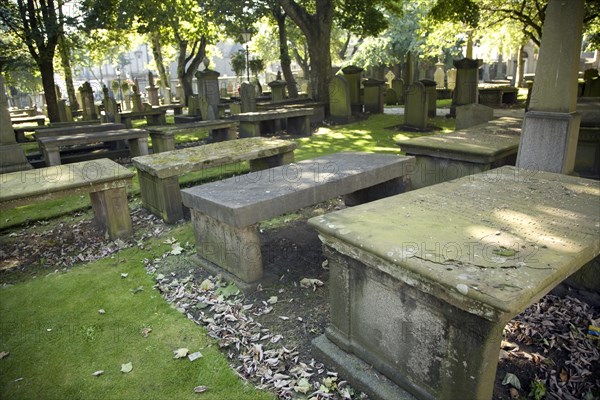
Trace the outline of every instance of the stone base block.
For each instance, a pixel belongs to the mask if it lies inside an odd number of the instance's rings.
[[[107,231],[111,239],[123,238],[131,236],[133,232],[131,218],[129,212],[126,189],[124,187],[89,193],[96,222]]]
[[[28,170],[32,169],[32,167],[27,160],[23,151],[20,145],[16,144],[11,144],[7,145],[0,145],[0,174],[19,171]]]
[[[155,215],[163,219],[166,223],[173,224],[180,220],[184,217],[178,176],[161,179],[144,171],[138,170],[138,176],[140,184],[140,190],[143,206]]]
[[[263,278],[261,243],[259,234],[255,225],[239,228],[225,224],[207,215],[191,209],[192,225],[195,233],[197,254],[204,259],[220,267],[240,280],[249,284],[258,281]]]
[[[529,111],[525,115],[517,159],[517,167],[528,169],[567,174],[571,174],[574,169],[581,116],[577,113],[558,113],[534,111]]]
[[[344,351],[327,339],[326,335],[321,335],[312,341],[314,349],[315,356],[329,365],[336,367],[336,370],[340,372],[344,378],[352,382],[352,386],[368,394],[371,399],[376,400],[415,400],[415,397],[397,385],[375,370],[371,366],[352,354]]]

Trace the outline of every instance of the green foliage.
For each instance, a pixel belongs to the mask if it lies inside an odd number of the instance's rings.
[[[240,50],[237,52],[232,54],[230,61],[231,67],[234,72],[238,78],[243,76],[245,72],[246,68],[246,54],[244,50]]]
[[[431,10],[430,15],[434,20],[441,21],[449,21],[460,22],[473,28],[478,27],[480,16],[480,6],[476,1],[470,0],[438,0],[435,6]]]
[[[262,59],[252,59],[248,61],[250,71],[256,76],[257,75],[264,70],[264,63]]]
[[[547,390],[545,385],[544,382],[536,378],[531,382],[531,386],[530,391],[528,395],[528,398],[536,400],[540,400],[544,398],[546,396]]]

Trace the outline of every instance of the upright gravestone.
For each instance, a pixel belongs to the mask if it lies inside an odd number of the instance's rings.
[[[436,84],[436,88],[439,89],[445,89],[445,79],[444,64],[443,62],[439,62],[434,65],[436,65],[436,69],[434,73],[434,79]]]
[[[406,93],[405,110],[405,125],[420,130],[425,130],[427,127],[428,96],[424,85],[420,82],[415,82],[409,86]]]
[[[395,90],[391,88],[388,88],[385,93],[385,104],[388,105],[397,105],[398,103],[398,98],[397,94]]]
[[[98,119],[98,115],[96,109],[94,101],[94,93],[90,83],[86,80],[79,89],[80,93],[81,93],[83,118],[85,120],[94,120]]]
[[[329,95],[330,117],[334,122],[341,123],[347,123],[350,121],[352,113],[348,81],[344,76],[336,75],[331,80],[329,84]]]
[[[584,0],[549,0],[547,7],[532,93],[528,111],[525,115],[517,158],[517,167],[567,174],[573,173],[578,140],[581,115],[576,112],[578,81],[579,57],[581,48],[584,7]]]
[[[363,82],[364,90],[364,107],[365,111],[374,114],[379,114],[383,113],[384,107],[384,93],[385,81],[373,78],[369,78]]]
[[[456,85],[456,77],[457,71],[456,73],[456,68],[451,68],[446,72],[448,89],[450,90],[454,90]]]
[[[430,118],[436,117],[436,100],[437,102],[436,82],[431,80],[424,79],[420,81],[424,86],[427,94],[428,102],[427,113]]]
[[[351,104],[351,109],[353,114],[360,113],[363,111],[363,107],[361,99],[360,91],[361,75],[364,69],[356,66],[351,65],[343,68],[342,71],[348,83],[349,92]]]
[[[398,103],[400,105],[404,104],[404,81],[401,79],[394,79],[392,82],[392,89],[396,92]]]
[[[8,100],[6,96],[4,86],[3,77],[0,73],[0,174],[33,169],[29,163],[21,146],[17,143],[8,108]]]
[[[388,88],[392,88],[392,84],[393,80],[397,77],[396,76],[391,70],[387,72],[385,76]]]
[[[199,96],[195,95],[192,95],[188,97],[188,116],[201,116],[200,103]]]
[[[453,92],[452,102],[450,114],[453,116],[455,115],[455,108],[458,106],[476,103],[478,103],[478,68],[482,65],[482,60],[476,59],[466,58],[452,62],[457,69],[456,76],[456,86]]]
[[[61,99],[57,101],[58,105],[59,117],[60,122],[71,122],[72,120],[72,116],[70,107],[67,106],[66,101],[65,99]]]
[[[155,86],[153,74],[150,70],[148,73],[148,80],[149,84],[146,88],[146,90],[148,94],[148,99],[149,103],[153,106],[159,106],[158,88]]]
[[[132,102],[132,112],[139,112],[143,111],[143,105],[141,99],[141,95],[139,91],[139,84],[137,78],[134,80],[134,84],[132,88],[133,92],[131,96]]]
[[[285,93],[287,82],[281,78],[281,74],[282,73],[278,72],[275,80],[268,83],[268,84],[271,89],[271,102],[279,102],[285,100]]]
[[[243,82],[240,89],[241,105],[241,113],[252,112],[256,112],[256,95],[255,86],[247,82]]]
[[[216,71],[208,69],[208,63],[205,63],[205,70],[196,72],[197,83],[198,87],[198,95],[200,99],[204,98],[208,107],[206,115],[201,115],[204,120],[216,119],[219,114],[218,109],[220,102],[220,93],[218,79],[220,73]]]

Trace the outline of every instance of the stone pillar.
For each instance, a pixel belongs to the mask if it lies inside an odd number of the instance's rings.
[[[550,0],[548,4],[540,49],[528,112],[525,115],[517,160],[517,167],[567,174],[573,173],[581,115],[576,112],[579,60],[581,45],[584,8],[583,0]]]
[[[373,78],[369,78],[363,82],[364,90],[364,107],[365,111],[374,114],[379,114],[383,113],[384,105],[384,93],[385,81]]]
[[[210,115],[209,119],[215,119],[219,116],[218,108],[220,101],[220,93],[218,79],[221,73],[207,68],[205,70],[196,72],[195,77],[196,75],[197,80],[198,94],[199,98],[205,98],[208,105],[208,115]]]
[[[365,69],[355,66],[350,65],[342,69],[342,71],[348,83],[351,104],[352,114],[361,113],[363,106],[360,97],[360,87],[361,75],[364,70]]]
[[[154,78],[152,72],[148,71],[148,77],[149,85],[145,88],[148,94],[148,99],[149,103],[153,106],[159,106],[158,89],[155,85],[154,82]]]
[[[453,63],[457,70],[456,77],[456,86],[453,95],[450,114],[455,117],[455,110],[456,106],[478,103],[478,68],[482,65],[482,60],[476,59],[464,58]]]
[[[17,143],[8,108],[8,100],[6,96],[4,86],[3,77],[0,73],[0,173],[6,173],[32,169],[32,167],[29,163],[21,146]]]

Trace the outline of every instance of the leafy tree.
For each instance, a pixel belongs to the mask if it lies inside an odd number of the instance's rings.
[[[54,0],[13,0],[0,3],[0,21],[4,27],[9,29],[27,47],[41,74],[49,118],[53,122],[59,121],[59,117],[54,78],[54,67],[53,63],[56,49],[62,30],[57,13],[57,8],[61,4],[55,4]]]

